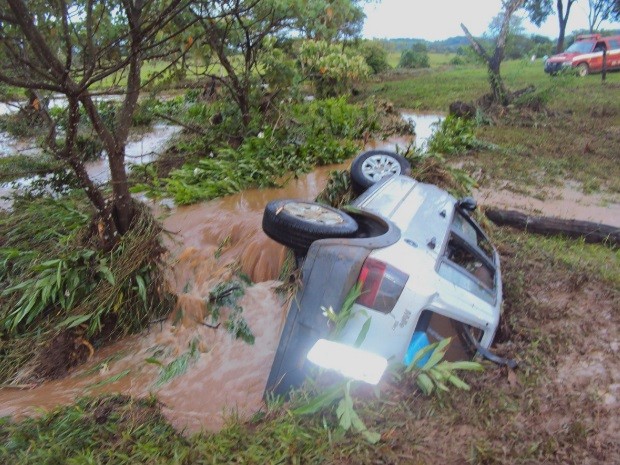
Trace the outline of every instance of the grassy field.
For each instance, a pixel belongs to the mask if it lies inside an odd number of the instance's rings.
[[[449,64],[453,57],[457,56],[452,53],[428,53],[431,68],[434,68]],[[400,60],[401,54],[400,52],[389,52],[387,58],[388,64],[393,68],[397,67]]]
[[[502,72],[507,88],[512,91],[534,86],[531,100],[541,102],[543,107],[538,110],[508,108],[505,113],[490,124],[481,124],[477,130],[477,137],[494,145],[494,149],[483,150],[457,160],[470,166],[470,172],[484,168],[479,181],[484,187],[506,178],[526,186],[560,185],[568,179],[578,182],[587,191],[620,192],[620,166],[617,148],[620,143],[620,133],[617,129],[620,124],[620,72],[608,73],[606,82],[602,83],[600,74],[581,78],[570,76],[550,77],[544,73],[541,61],[508,61],[502,65]],[[402,109],[446,113],[451,102],[458,101],[473,102],[489,91],[485,68],[468,65],[436,69],[418,70],[410,75],[399,75],[380,77],[369,86],[368,93],[386,98]]]

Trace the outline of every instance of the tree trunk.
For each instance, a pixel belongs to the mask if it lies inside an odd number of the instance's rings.
[[[488,65],[488,76],[493,96],[494,102],[504,106],[508,104],[508,99],[507,94],[500,72],[500,63],[494,61],[496,60],[492,60]]]
[[[124,145],[116,151],[118,152],[108,154],[113,194],[112,207],[112,211],[119,233],[123,234],[129,230],[133,218],[134,210],[124,163],[125,161]]]
[[[572,5],[576,0],[567,0],[566,6],[566,10],[564,13],[564,5],[563,0],[557,0],[556,5],[558,15],[559,27],[559,33],[558,40],[556,48],[556,53],[562,53],[564,50],[565,34],[568,20],[570,12]]]
[[[557,43],[556,48],[556,53],[562,53],[564,50],[565,33],[567,21],[563,21],[560,18],[559,23],[559,34]]]
[[[572,238],[582,238],[589,243],[603,243],[615,246],[620,245],[620,227],[585,221],[561,219],[550,217],[532,216],[517,211],[488,208],[485,211],[486,216],[497,225],[507,225],[530,232],[537,233],[543,235],[563,235]]]
[[[466,27],[461,22],[461,27],[465,33],[473,49],[487,64],[489,80],[494,102],[501,105],[508,105],[507,93],[502,80],[500,72],[500,67],[504,57],[504,52],[507,38],[509,32],[510,20],[515,11],[521,7],[525,2],[525,0],[510,0],[504,4],[504,14],[501,27],[495,45],[495,49],[492,56],[486,51],[478,41],[474,38]]]

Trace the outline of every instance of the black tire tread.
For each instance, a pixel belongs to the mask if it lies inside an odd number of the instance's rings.
[[[385,150],[370,150],[359,155],[353,160],[350,171],[352,185],[354,190],[358,193],[362,193],[374,184],[374,183],[363,175],[362,170],[362,165],[365,161],[368,158],[375,155],[388,155],[397,160],[401,167],[401,174],[409,174],[411,170],[411,166],[408,160],[402,156],[394,152]]]
[[[297,200],[278,200],[270,202],[266,205],[263,216],[262,227],[265,234],[277,242],[298,251],[307,251],[314,241],[325,238],[336,238],[351,237],[357,232],[358,226],[354,219],[345,213],[331,207],[323,206],[340,214],[344,220],[343,224],[335,226],[316,223],[306,222],[283,211],[280,209],[288,202]]]

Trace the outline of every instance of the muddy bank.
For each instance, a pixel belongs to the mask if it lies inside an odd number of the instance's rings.
[[[478,189],[473,192],[479,206],[521,211],[538,215],[595,222],[620,227],[620,196],[607,194],[584,194],[576,185],[568,184],[561,188],[546,187],[535,193],[536,197],[510,191],[504,187]]]

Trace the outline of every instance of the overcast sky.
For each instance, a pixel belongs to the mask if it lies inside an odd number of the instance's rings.
[[[474,36],[482,35],[487,29],[491,20],[501,10],[501,0],[381,0],[380,4],[373,3],[365,6],[366,18],[362,35],[367,38],[396,38],[400,37],[421,38],[433,41],[463,35],[460,25],[462,21]],[[587,11],[588,13],[588,0],[579,0],[571,9],[567,29],[567,34],[576,29],[588,29]],[[555,38],[558,34],[558,25],[557,16],[553,15],[539,29],[525,21],[526,32],[539,34]],[[620,27],[618,23],[611,25],[607,22],[608,27]]]

